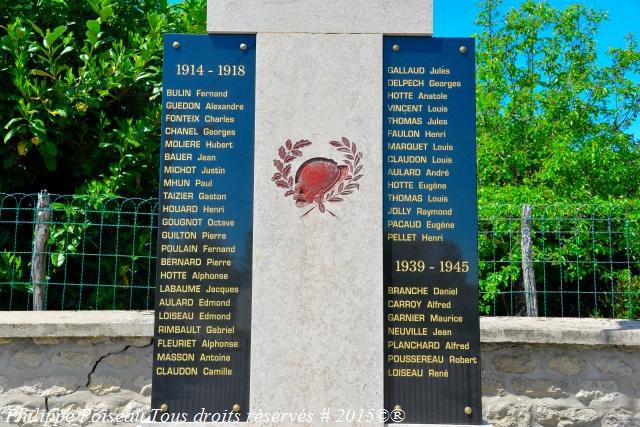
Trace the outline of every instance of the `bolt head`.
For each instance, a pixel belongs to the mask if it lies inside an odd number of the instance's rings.
[[[174,41],[172,44],[172,47],[176,49],[180,48],[180,43],[178,41]]]

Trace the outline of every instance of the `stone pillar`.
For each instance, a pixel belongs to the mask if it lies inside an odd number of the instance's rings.
[[[251,411],[276,412],[313,412],[316,417],[311,424],[319,425],[319,414],[327,408],[335,420],[339,409],[383,409],[382,116],[382,34],[429,35],[432,31],[432,0],[330,0],[326,1],[210,0],[208,6],[208,32],[213,33],[257,33],[252,330],[251,363]]]

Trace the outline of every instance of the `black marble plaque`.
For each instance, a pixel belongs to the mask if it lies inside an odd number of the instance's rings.
[[[436,424],[481,424],[480,359],[478,289],[475,121],[474,40],[419,37],[384,37],[384,151],[384,277],[385,313],[385,409],[400,412],[405,423]]]
[[[164,59],[159,222],[153,375],[152,421],[204,422],[245,420],[249,409],[249,379],[251,312],[255,63],[255,35],[198,35],[166,34],[164,44]]]

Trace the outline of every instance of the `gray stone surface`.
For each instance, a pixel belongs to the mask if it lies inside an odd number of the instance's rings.
[[[560,373],[567,375],[574,375],[578,374],[583,371],[586,363],[584,357],[562,355],[553,358],[548,362],[548,366],[552,369]]]
[[[209,0],[208,7],[207,32],[215,33],[332,33],[347,34],[352,33],[429,35],[433,33],[433,0],[327,0],[323,1],[309,0]]]
[[[561,381],[556,380],[544,379],[517,378],[512,380],[513,387],[517,394],[520,395],[532,398],[543,398],[547,397],[552,398],[561,398],[567,396],[566,387]]]
[[[580,426],[587,427],[595,427],[600,418],[597,412],[591,409],[585,408],[568,408],[566,409],[552,408],[545,406],[541,406],[536,409],[535,418],[537,423],[544,427],[576,427]]]
[[[18,369],[36,368],[40,366],[43,357],[39,354],[34,352],[26,352],[20,351],[12,355],[11,360],[11,365]]]
[[[153,335],[153,311],[55,311],[23,312],[15,311],[13,312],[5,312],[0,318],[0,338],[9,338],[32,337],[37,340],[37,344],[52,345],[57,342],[51,338],[66,337],[84,337],[92,339],[97,337],[99,341],[103,341],[102,337],[148,337]]]
[[[504,354],[496,356],[493,360],[494,369],[498,372],[505,373],[524,374],[532,371],[536,367],[537,361],[528,354],[514,354]]]
[[[106,425],[99,422],[106,420],[108,425],[124,425],[121,423],[111,423],[107,416],[139,421],[149,414],[150,398],[148,392],[151,382],[151,353],[150,338],[107,337],[87,339],[65,338],[45,339],[18,338],[0,345],[0,368],[3,375],[0,379],[0,425],[49,426]],[[61,333],[57,328],[54,333]]]
[[[640,321],[603,319],[573,318],[538,318],[516,317],[482,317],[481,322],[481,340],[486,343],[513,343],[552,344],[557,343],[583,345],[624,346],[640,347]]]
[[[636,412],[640,407],[640,388],[635,386],[640,369],[640,349],[636,346],[625,347],[596,345],[591,346],[556,343],[552,345],[545,344],[483,343],[482,356],[487,368],[483,370],[483,407],[486,418],[495,426],[513,426],[524,425],[536,427],[555,426],[602,426],[637,427]],[[536,361],[535,366],[527,368],[527,372],[518,372],[516,361],[520,360],[525,362],[530,359]],[[617,375],[620,369],[630,374],[626,376]]]
[[[596,366],[601,372],[608,373],[619,375],[622,376],[627,376],[633,374],[633,369],[627,362],[616,359],[605,358],[594,361]]]
[[[251,407],[265,411],[295,412],[304,409],[318,414],[323,408],[381,408],[383,397],[383,282],[382,265],[381,131],[382,127],[381,35],[257,34],[257,74],[254,204],[254,247],[251,370]],[[292,162],[293,172],[305,160],[315,157],[327,157],[342,163],[344,155],[328,143],[344,137],[354,142],[364,157],[363,179],[359,180],[360,190],[345,196],[343,202],[326,204],[335,216],[315,210],[302,217],[310,207],[300,208],[272,182],[279,147],[288,140],[311,140],[313,145],[303,148],[303,157]]]
[[[531,404],[514,402],[502,401],[502,402],[488,407],[484,407],[483,410],[489,422],[491,422],[494,427],[530,427],[532,423]]]

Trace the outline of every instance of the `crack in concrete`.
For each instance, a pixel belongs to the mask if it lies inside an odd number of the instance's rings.
[[[151,338],[149,343],[141,346],[131,345],[127,345],[121,350],[114,352],[109,352],[99,357],[94,364],[91,370],[87,375],[87,381],[84,387],[88,388],[91,383],[91,376],[95,371],[102,360],[111,355],[120,354],[125,352],[131,348],[145,348],[151,346],[153,343],[153,338]],[[44,402],[45,412],[48,413],[49,411],[49,397],[63,397],[68,396],[80,390],[82,386],[77,386],[71,391],[67,393],[61,394],[54,396],[44,396]]]
[[[93,367],[87,376],[87,382],[84,387],[89,387],[91,383],[91,376],[95,371],[102,360],[111,355],[115,355],[124,353],[130,348],[145,348],[151,346],[153,343],[153,337],[149,343],[141,346],[130,345],[126,345],[122,350],[115,352],[110,352],[98,358],[94,364]],[[78,390],[76,389],[74,392]]]

